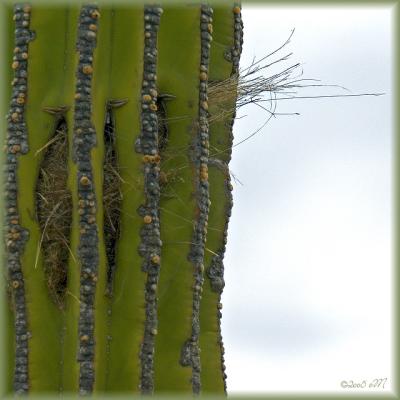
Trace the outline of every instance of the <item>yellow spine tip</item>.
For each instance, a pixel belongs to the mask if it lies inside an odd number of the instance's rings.
[[[240,14],[241,12],[241,8],[239,6],[235,6],[233,9],[233,13],[236,14]]]
[[[88,186],[90,183],[90,179],[86,176],[82,176],[80,180],[80,183],[85,186]]]
[[[201,81],[206,81],[208,77],[207,74],[208,73],[202,72],[200,73],[200,77],[199,75]]]
[[[153,99],[152,98],[150,95],[146,94],[142,96],[142,100],[145,102],[149,102]]]
[[[144,216],[143,220],[145,224],[150,224],[152,221],[152,217],[149,215],[145,215],[147,216]]]
[[[89,75],[87,74],[91,74],[93,73],[93,69],[91,65],[85,65],[82,70],[83,70],[83,73]]]
[[[153,255],[151,259],[152,263],[155,264],[160,264],[160,256],[156,255]]]

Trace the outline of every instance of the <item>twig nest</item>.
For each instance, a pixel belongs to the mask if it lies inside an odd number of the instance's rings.
[[[143,219],[144,223],[146,224],[150,224],[152,221],[152,217],[149,215],[145,215]]]
[[[87,65],[83,66],[82,70],[84,74],[88,75],[93,73],[93,67],[90,65]]]

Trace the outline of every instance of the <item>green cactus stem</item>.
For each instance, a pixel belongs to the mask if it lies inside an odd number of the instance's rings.
[[[17,4],[13,9],[14,21],[8,21],[14,44],[12,70],[14,77],[7,123],[5,169],[6,241],[9,326],[13,343],[9,346],[8,365],[12,375],[12,390],[19,394],[60,394],[101,395],[105,393],[226,393],[220,318],[220,298],[223,285],[223,258],[232,199],[228,165],[232,143],[233,114],[236,92],[225,103],[212,96],[212,83],[237,76],[242,40],[240,7],[235,4],[210,6],[205,4],[168,5],[86,4],[42,5]]]

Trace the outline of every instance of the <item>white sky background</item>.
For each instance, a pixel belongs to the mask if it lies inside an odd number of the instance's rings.
[[[291,42],[279,54],[295,52],[287,66],[299,62],[303,63],[304,78],[317,78],[328,84],[340,84],[355,93],[387,92],[385,96],[280,101],[276,112],[300,112],[301,116],[280,116],[271,120],[260,133],[234,149],[231,170],[243,184],[234,184],[234,205],[225,264],[224,310],[222,323],[229,394],[280,391],[344,391],[340,386],[341,380],[370,383],[374,378],[388,378],[385,389],[392,385],[392,287],[393,172],[394,148],[392,114],[393,87],[392,72],[392,13],[389,7],[303,7],[250,6],[243,4],[244,46],[240,67],[249,66],[254,56],[259,58],[276,49],[287,39],[292,28],[296,29]],[[234,128],[236,143],[261,126],[268,115],[254,105],[237,113],[248,117],[236,121]],[[347,94],[339,88],[304,89],[299,95]]]

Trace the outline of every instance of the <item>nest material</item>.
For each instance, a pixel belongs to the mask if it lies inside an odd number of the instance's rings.
[[[122,179],[119,172],[119,168],[115,144],[115,126],[111,108],[107,112],[104,136],[105,141],[104,172],[103,197],[104,215],[104,236],[107,260],[107,283],[106,294],[111,297],[113,293],[113,280],[116,267],[116,244],[120,234],[120,222],[122,195],[121,188],[121,183]]]
[[[67,186],[68,174],[68,145],[67,128],[65,120],[61,119],[58,123],[53,136],[49,142],[38,152],[45,151],[40,167],[36,191],[36,210],[41,232],[41,236],[35,266],[36,268],[40,249],[42,253],[46,280],[51,298],[59,308],[63,308],[67,284],[67,268],[70,250],[70,233],[72,218],[72,196]]]

